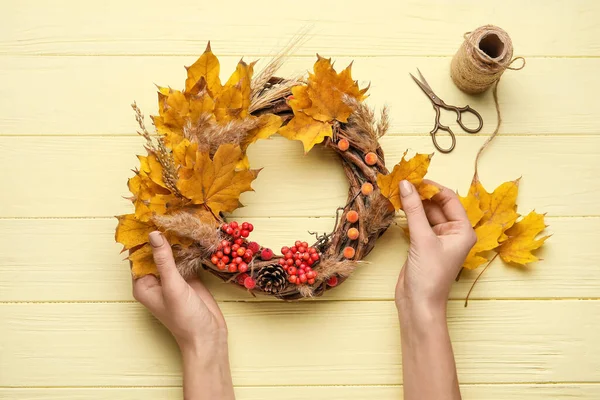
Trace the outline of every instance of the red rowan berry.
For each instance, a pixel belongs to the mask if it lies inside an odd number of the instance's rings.
[[[229,223],[229,226],[233,229],[237,229],[239,226],[237,222],[235,221],[233,221]]]
[[[338,282],[338,280],[337,276],[331,276],[327,281],[327,285],[333,287],[337,286]]]
[[[261,252],[261,259],[267,261],[272,259],[273,257],[273,252],[272,250],[268,248],[264,248]]]
[[[243,272],[241,273],[248,271],[248,265],[246,263],[242,262],[243,263],[238,264],[238,268],[239,272]]]
[[[251,290],[255,288],[256,284],[255,280],[252,277],[248,276],[244,279],[244,286],[249,290]]]
[[[250,242],[247,246],[247,248],[251,250],[253,253],[257,253],[260,249],[260,245],[256,242]],[[283,255],[283,252],[282,253]]]

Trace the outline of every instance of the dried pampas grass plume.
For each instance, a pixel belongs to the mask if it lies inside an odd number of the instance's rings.
[[[335,275],[345,278],[351,275],[354,270],[360,265],[365,263],[364,261],[350,260],[346,259],[340,260],[337,259],[337,255],[322,259],[319,263],[317,268],[316,266],[314,271],[318,271],[318,278],[320,281],[324,281]]]
[[[201,258],[209,258],[211,254],[215,251],[223,238],[219,230],[213,225],[202,221],[196,216],[187,212],[179,212],[171,215],[155,215],[152,220],[161,230],[175,234],[179,237],[186,238],[193,240],[199,248]]]

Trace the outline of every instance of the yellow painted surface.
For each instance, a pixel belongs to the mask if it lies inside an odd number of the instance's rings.
[[[600,399],[600,155],[600,79],[600,3],[594,0],[558,1],[345,1],[306,0],[289,6],[281,1],[229,2],[113,0],[86,2],[75,0],[22,0],[2,3],[0,51],[0,399],[35,400],[181,399],[178,349],[165,330],[132,300],[128,268],[113,240],[114,215],[129,211],[125,181],[142,146],[129,105],[135,99],[147,115],[155,112],[155,83],[180,88],[184,79],[183,65],[191,64],[209,39],[226,72],[242,57],[266,59],[304,27],[311,26],[304,44],[283,68],[284,75],[311,69],[315,53],[336,58],[339,67],[354,59],[354,77],[362,82],[371,81],[370,104],[391,106],[392,127],[383,144],[389,166],[397,162],[404,151],[433,152],[429,132],[434,111],[407,74],[419,67],[434,89],[450,104],[470,104],[484,115],[485,129],[478,136],[459,134],[457,149],[450,155],[435,154],[429,176],[464,193],[471,178],[474,155],[496,124],[491,92],[472,98],[455,89],[449,77],[449,63],[465,32],[485,23],[495,23],[510,32],[517,54],[528,58],[525,70],[505,73],[499,91],[504,121],[501,134],[483,156],[480,175],[489,188],[523,175],[518,202],[520,212],[547,212],[552,237],[540,253],[544,260],[525,269],[504,267],[498,260],[482,277],[466,310],[462,302],[477,272],[464,274],[451,293],[449,320],[464,398],[489,400]],[[401,398],[402,372],[399,337],[393,302],[393,286],[408,246],[398,226],[391,227],[363,266],[350,280],[318,301],[293,304],[255,299],[208,276],[206,282],[222,305],[231,330],[232,370],[239,400],[309,399],[350,400]],[[303,157],[300,145],[278,138],[258,143],[249,151],[252,164],[265,168],[235,216],[255,223],[255,239],[274,248],[308,236],[307,230],[330,230],[335,208],[344,201],[346,182],[333,154],[319,149]],[[289,345],[307,339],[314,345],[309,349]],[[443,120],[454,126],[454,115],[444,113]]]

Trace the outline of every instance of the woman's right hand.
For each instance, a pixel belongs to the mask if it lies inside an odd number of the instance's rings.
[[[427,181],[441,189],[431,200],[422,201],[415,187],[409,181],[401,181],[400,186],[403,208],[406,214],[410,235],[410,244],[408,257],[400,273],[396,291],[396,303],[400,311],[416,307],[444,311],[451,287],[468,253],[476,241],[476,235],[456,194],[452,191],[434,182]]]

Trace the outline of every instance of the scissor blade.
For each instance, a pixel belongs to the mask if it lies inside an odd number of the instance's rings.
[[[417,70],[421,79],[422,84],[431,92],[433,92],[433,91],[427,81],[422,74],[420,70],[420,69],[417,68]]]
[[[423,83],[416,78],[412,73],[409,73],[409,74],[415,82],[428,97],[431,97],[432,93],[433,94],[431,90]]]

